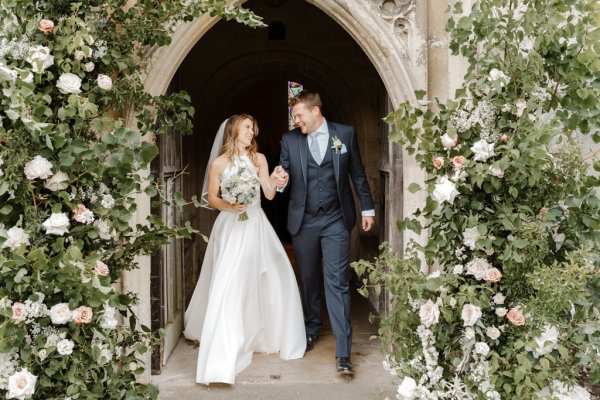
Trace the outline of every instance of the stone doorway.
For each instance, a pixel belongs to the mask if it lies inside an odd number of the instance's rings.
[[[182,182],[183,191],[188,196],[197,194],[206,164],[206,158],[218,124],[229,115],[243,111],[255,114],[261,125],[261,151],[274,161],[279,136],[286,128],[285,94],[288,80],[300,81],[305,87],[320,91],[326,103],[325,114],[329,119],[354,125],[359,135],[361,150],[374,196],[379,223],[374,235],[353,234],[354,257],[368,257],[374,254],[380,240],[387,240],[400,250],[403,237],[395,233],[394,221],[402,215],[406,205],[405,194],[402,188],[402,173],[409,170],[403,165],[407,162],[396,148],[387,146],[387,127],[381,120],[393,106],[403,99],[412,98],[412,89],[402,58],[405,53],[400,46],[393,52],[381,52],[382,45],[394,49],[395,36],[389,37],[385,27],[379,25],[381,15],[368,13],[373,6],[363,1],[333,0],[250,0],[243,4],[264,17],[272,29],[252,30],[205,16],[190,24],[184,24],[175,31],[172,45],[156,53],[146,81],[146,88],[153,94],[163,94],[169,85],[178,85],[192,93],[197,112],[196,130],[193,135],[182,139],[183,163],[186,173]],[[183,287],[185,304],[193,289],[203,256],[204,244],[199,237],[184,244],[183,265],[185,269]],[[141,260],[141,270],[130,272],[125,279],[126,287],[136,287],[143,304],[150,304],[149,282],[146,274],[150,266]],[[215,214],[202,210],[189,210],[184,217],[203,233],[210,232]],[[142,306],[139,314],[143,321],[150,312]],[[357,33],[366,26],[371,29],[368,35]],[[162,356],[163,367],[168,360]],[[195,58],[201,62],[194,65]]]

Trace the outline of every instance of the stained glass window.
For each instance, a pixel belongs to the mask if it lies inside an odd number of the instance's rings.
[[[293,120],[292,111],[290,104],[291,99],[300,93],[303,89],[303,85],[297,82],[288,81],[288,118],[289,130],[294,129],[295,125]]]

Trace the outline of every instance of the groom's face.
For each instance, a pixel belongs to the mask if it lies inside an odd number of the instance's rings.
[[[294,120],[295,125],[301,129],[302,134],[308,134],[314,132],[323,122],[323,118],[320,111],[319,107],[316,106],[311,108],[306,106],[304,103],[298,103],[292,107],[292,113]]]

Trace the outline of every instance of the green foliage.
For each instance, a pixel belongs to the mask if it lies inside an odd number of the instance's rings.
[[[136,268],[136,256],[152,253],[172,238],[189,237],[196,232],[190,226],[170,227],[154,216],[139,224],[133,222],[137,196],[148,195],[160,202],[181,207],[187,204],[179,192],[171,199],[164,198],[162,189],[145,172],[159,151],[152,141],[153,135],[191,132],[194,111],[186,92],[154,97],[144,91],[144,75],[154,49],[169,44],[174,28],[205,13],[253,26],[262,26],[260,19],[244,8],[227,5],[225,0],[127,2],[120,0],[74,2],[62,0],[33,1],[3,0],[0,4],[0,19],[4,23],[0,38],[0,274],[0,395],[10,398],[61,399],[156,399],[157,387],[135,381],[144,368],[138,358],[157,343],[156,333],[139,324],[131,308],[139,301],[133,293],[120,293],[117,282],[124,271]],[[137,130],[124,125],[130,114],[137,118]],[[22,386],[9,381],[20,374]]]
[[[385,250],[374,263],[362,261],[353,267],[365,276],[363,292],[371,285],[385,285],[392,295],[391,312],[382,318],[381,332],[390,367],[408,382],[411,378],[419,382],[411,396],[425,398],[435,389],[439,399],[526,399],[564,395],[582,376],[598,383],[600,372],[596,361],[600,350],[600,317],[598,297],[598,238],[599,218],[598,177],[590,172],[597,167],[598,151],[585,148],[588,155],[582,156],[580,139],[586,134],[600,141],[600,4],[590,0],[512,1],[490,0],[475,3],[469,15],[463,15],[460,1],[452,6],[453,16],[448,23],[451,50],[469,60],[469,69],[454,99],[443,103],[431,98],[429,108],[418,108],[406,102],[385,119],[392,125],[391,140],[402,145],[428,174],[425,187],[411,182],[409,192],[427,191],[426,203],[412,216],[397,223],[400,230],[427,231],[426,244],[410,243],[403,259]],[[427,277],[420,272],[419,257],[425,261],[428,270],[442,272]]]

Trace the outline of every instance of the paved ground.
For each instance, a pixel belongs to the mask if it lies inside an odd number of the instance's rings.
[[[352,359],[355,366],[355,377],[349,384],[335,371],[335,342],[330,330],[324,330],[319,337],[315,348],[301,360],[283,361],[276,355],[255,354],[251,365],[239,374],[235,385],[215,384],[208,386],[194,383],[197,353],[193,345],[182,338],[161,375],[153,376],[152,381],[159,385],[160,392],[159,400],[189,400],[193,399],[212,400],[266,400],[273,399],[298,400],[383,400],[387,397],[394,400],[397,382],[381,368],[383,357],[379,350],[380,343],[369,339],[378,330],[368,322],[369,306],[365,300],[356,295],[353,299],[353,320],[354,341]]]

